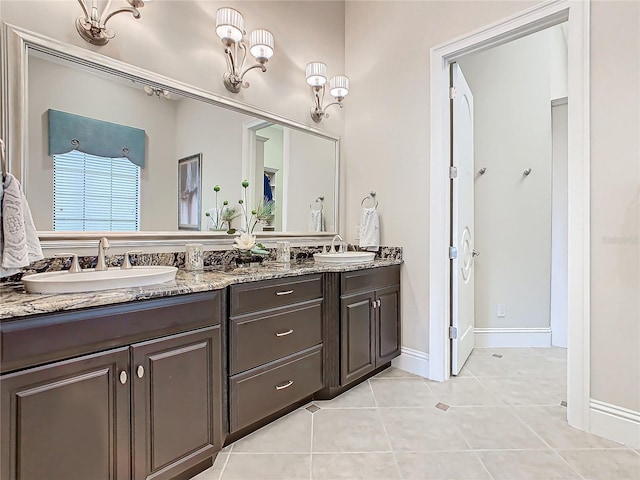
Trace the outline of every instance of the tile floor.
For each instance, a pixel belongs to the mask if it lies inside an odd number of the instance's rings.
[[[197,476],[195,480],[336,480],[340,479],[387,480],[399,479],[434,480],[554,480],[567,479],[598,480],[640,480],[640,452],[566,426],[566,408],[561,406],[566,390],[566,350],[554,348],[503,348],[499,349],[475,349],[460,376],[445,383],[433,382],[397,369],[389,369],[331,401],[317,401],[296,411],[228,446],[219,454],[213,467]]]

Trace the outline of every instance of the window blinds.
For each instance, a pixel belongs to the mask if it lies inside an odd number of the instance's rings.
[[[139,231],[140,168],[125,158],[108,158],[91,155],[74,150],[68,153],[54,155],[54,201],[53,230],[58,231]]]

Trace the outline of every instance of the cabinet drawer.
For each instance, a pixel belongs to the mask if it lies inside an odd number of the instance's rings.
[[[235,376],[230,377],[230,427],[231,433],[237,431],[305,397],[314,393],[322,388],[322,346],[319,345],[298,354]]]
[[[301,277],[278,279],[235,285],[230,286],[230,312],[232,316],[273,308],[280,307],[314,299],[322,298],[322,288],[321,275],[309,275]]]
[[[341,294],[342,296],[369,290],[373,290],[378,288],[400,284],[400,265],[389,266],[364,270],[346,272],[341,275]]]
[[[225,291],[213,291],[99,307],[67,312],[38,315],[0,322],[0,365],[3,373],[22,368],[64,359],[176,333],[219,324]]]
[[[230,331],[230,374],[235,374],[261,365],[322,343],[322,300],[313,300],[302,305],[281,309],[265,314],[237,317],[231,318]]]

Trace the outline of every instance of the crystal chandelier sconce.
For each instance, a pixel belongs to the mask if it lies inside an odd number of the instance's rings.
[[[110,39],[114,38],[115,33],[107,28],[107,24],[112,17],[120,13],[130,12],[134,18],[139,19],[140,15],[138,8],[144,7],[144,0],[126,0],[130,6],[120,8],[108,13],[112,0],[108,0],[101,14],[98,11],[98,0],[91,0],[91,5],[86,4],[87,0],[78,0],[84,14],[76,19],[76,28],[81,37],[88,42],[94,45],[106,45]]]
[[[259,68],[266,73],[266,64],[274,53],[274,36],[267,30],[261,29],[253,30],[249,36],[249,52],[255,59],[257,63],[244,69],[247,56],[247,45],[244,39],[244,20],[242,14],[233,8],[224,7],[219,9],[216,14],[216,33],[222,41],[227,62],[228,71],[223,76],[224,85],[231,93],[237,93],[243,88],[249,88],[249,83],[243,80],[246,73],[252,69]]]
[[[343,101],[349,91],[349,78],[343,75],[339,75],[332,77],[329,81],[329,91],[336,101],[323,106],[327,80],[327,65],[321,62],[312,62],[307,65],[305,70],[307,83],[311,88],[312,98],[314,103],[310,111],[311,117],[317,124],[324,118],[330,117],[326,112],[327,108],[333,105],[337,105],[343,109]]]

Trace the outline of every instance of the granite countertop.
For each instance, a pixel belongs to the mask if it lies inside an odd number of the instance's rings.
[[[368,263],[345,265],[327,265],[317,264],[312,261],[292,262],[289,267],[273,262],[266,262],[262,265],[255,267],[236,268],[232,270],[224,270],[218,267],[206,268],[204,272],[192,272],[179,269],[175,281],[144,287],[125,288],[94,292],[67,294],[27,294],[21,282],[0,284],[0,320],[4,319],[109,305],[127,302],[223,289],[230,285],[255,281],[327,272],[343,272],[402,264],[402,260],[387,258]]]

